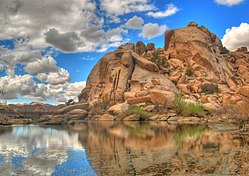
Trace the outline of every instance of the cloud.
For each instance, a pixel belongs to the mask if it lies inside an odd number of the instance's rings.
[[[125,25],[126,25],[127,28],[132,29],[141,29],[143,25],[144,21],[141,17],[135,16],[134,16],[128,20]]]
[[[230,50],[235,50],[240,47],[242,46],[246,46],[249,50],[249,24],[247,23],[241,23],[240,26],[236,27],[233,27],[229,29],[227,29],[225,34],[222,39],[222,44]]]
[[[27,74],[26,75],[18,76],[16,75],[14,78],[9,76],[0,77],[0,88],[4,88],[4,89],[6,93],[4,96],[0,95],[0,98],[3,99],[9,100],[10,99],[15,99],[21,96],[27,98],[35,100],[45,101],[49,99],[54,99],[59,103],[65,103],[68,99],[73,99],[77,102],[77,97],[84,87],[85,87],[86,83],[85,81],[72,83],[68,83],[55,85],[50,85],[42,83],[36,83],[31,75]]]
[[[33,74],[44,73],[53,72],[57,72],[58,70],[56,59],[55,61],[51,56],[46,56],[48,57],[44,57],[34,62],[32,62],[26,65],[24,69],[29,73]]]
[[[63,84],[69,81],[70,80],[70,76],[68,71],[62,68],[59,68],[58,72],[42,73],[37,74],[36,78],[43,82],[46,82],[50,84],[51,85]]]
[[[105,22],[103,15],[107,14],[99,14],[100,12],[96,11],[96,3],[91,0],[80,0],[82,1],[74,0],[69,1],[67,0],[44,0],[38,5],[32,0],[27,0],[23,1],[17,0],[13,1],[5,0],[1,0],[0,13],[0,39],[16,39],[18,38],[25,39],[25,48],[31,50],[37,49],[42,50],[50,46],[51,46],[64,52],[92,52],[98,50],[101,45],[111,46],[112,44],[107,40],[103,40],[106,36],[108,30],[104,29],[103,25]],[[136,0],[138,5],[142,5],[143,3],[138,1],[145,1],[143,0]],[[131,5],[135,3],[127,3]],[[138,9],[136,8],[132,10]]]
[[[230,6],[237,5],[243,2],[245,0],[215,0],[215,2],[221,5],[223,5]]]
[[[144,38],[150,39],[161,35],[166,31],[167,27],[166,25],[159,26],[157,23],[148,23],[144,25],[140,34],[138,35]]]
[[[175,14],[180,10],[173,4],[168,4],[167,7],[168,8],[164,11],[152,12],[148,12],[147,15],[155,18],[161,18],[170,16]]]
[[[58,30],[54,29],[49,29],[49,31],[45,33],[45,41],[50,44],[51,44],[56,47],[65,52],[72,52],[77,51],[78,47],[81,45],[81,41],[77,33],[73,32],[59,33]]]
[[[109,14],[114,16],[118,16],[133,12],[142,12],[151,10],[155,9],[155,6],[151,4],[150,5],[148,0],[100,0],[103,10]]]
[[[19,76],[12,77],[10,76],[5,76],[0,78],[0,86],[6,93],[7,94],[3,96],[5,97],[0,96],[0,98],[9,99],[14,99],[18,97],[19,96],[23,96],[30,95],[31,92],[35,92],[36,86],[37,86],[33,79],[31,75],[25,74],[27,75]]]

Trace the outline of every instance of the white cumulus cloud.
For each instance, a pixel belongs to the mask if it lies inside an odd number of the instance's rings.
[[[148,23],[144,25],[140,34],[138,35],[144,38],[150,39],[161,35],[166,31],[167,27],[166,25],[162,25],[160,26],[156,23]]]
[[[217,3],[223,5],[230,6],[237,5],[243,2],[245,0],[215,0],[216,2]]]
[[[48,57],[44,57],[34,62],[28,63],[26,67],[23,69],[29,73],[33,74],[44,73],[53,72],[57,72],[58,70],[57,63],[55,59],[50,56],[46,56]]]
[[[128,27],[126,28],[133,29],[141,29],[143,25],[144,21],[141,17],[135,16],[134,16],[128,20],[125,25]]]
[[[168,4],[167,7],[168,8],[164,11],[150,12],[147,13],[148,16],[151,16],[155,18],[159,18],[166,17],[176,14],[179,10],[174,4]]]
[[[43,82],[46,82],[50,84],[51,85],[63,84],[70,80],[70,75],[68,71],[62,68],[60,68],[59,67],[58,72],[42,73],[37,74],[36,78]]]
[[[104,11],[111,15],[118,16],[133,12],[140,12],[147,11],[155,9],[155,7],[152,3],[151,5],[148,0],[100,0],[100,3]]]
[[[227,29],[225,34],[222,39],[222,42],[225,47],[226,47],[230,50],[235,50],[240,47],[245,46],[249,49],[249,24],[247,23],[241,23],[240,26],[236,27],[234,27]]]

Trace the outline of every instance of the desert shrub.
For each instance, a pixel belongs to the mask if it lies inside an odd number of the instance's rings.
[[[69,99],[65,104],[67,106],[73,105],[75,102],[73,99]]]
[[[187,69],[186,71],[186,75],[190,77],[193,76],[194,72],[192,69]]]
[[[176,98],[172,101],[173,105],[173,109],[175,110],[177,114],[185,116],[192,116],[190,115],[197,116],[203,116],[204,114],[204,110],[201,104],[199,103],[195,104],[193,103],[189,103],[184,101],[184,98],[182,94],[178,94]]]
[[[163,105],[156,103],[153,111],[155,113],[163,114],[167,113],[168,109],[166,105]]]
[[[225,47],[221,47],[220,50],[221,54],[228,54],[230,51]]]
[[[166,67],[168,67],[168,64],[165,58],[166,57],[161,56],[158,51],[154,51],[152,54],[152,56],[151,61],[159,66]]]
[[[240,128],[238,129],[245,129],[245,125],[249,123],[249,104],[245,102],[240,105],[232,104],[230,104],[222,107],[222,112],[218,113],[221,114],[223,114],[227,116],[227,117],[232,119],[234,124]]]
[[[122,119],[130,115],[132,115],[134,114],[141,115],[139,116],[143,119],[147,119],[152,116],[154,115],[151,113],[149,113],[143,110],[141,107],[137,106],[134,106],[125,111],[120,115],[121,120]]]
[[[177,85],[178,82],[176,80],[172,80],[172,82],[175,84],[173,85]]]
[[[219,91],[218,85],[212,84],[213,83],[209,84],[204,84],[200,86],[201,90],[201,93],[209,94],[218,93]]]

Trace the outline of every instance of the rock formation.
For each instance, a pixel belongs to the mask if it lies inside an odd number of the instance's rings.
[[[241,104],[249,101],[249,54],[244,46],[235,52],[224,53],[221,41],[216,35],[203,26],[199,26],[194,22],[190,22],[187,27],[178,29],[165,31],[165,44],[163,49],[155,49],[154,44],[150,43],[147,46],[140,41],[135,45],[130,43],[121,46],[116,50],[107,54],[95,65],[88,78],[86,86],[78,97],[80,102],[86,102],[92,104],[105,100],[114,105],[119,103],[134,104],[150,102],[157,104],[161,104],[170,105],[170,101],[174,98],[176,94],[182,92],[187,100],[196,102],[200,101],[206,110],[211,110],[218,109],[223,105],[227,105],[228,103]],[[210,93],[205,93],[204,88],[209,86],[210,90],[213,86],[217,86],[217,91]]]

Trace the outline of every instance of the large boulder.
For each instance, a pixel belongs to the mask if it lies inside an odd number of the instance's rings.
[[[138,41],[135,46],[135,52],[140,55],[140,56],[146,52],[146,48],[145,44],[141,41]]]
[[[176,95],[175,93],[168,91],[160,90],[158,89],[154,89],[150,91],[151,101],[156,104],[168,105],[166,104],[170,102],[174,99],[175,99]]]
[[[87,103],[78,103],[73,105],[67,106],[58,110],[57,113],[60,114],[64,114],[69,112],[75,109],[81,109],[87,111],[89,108],[89,104]]]

